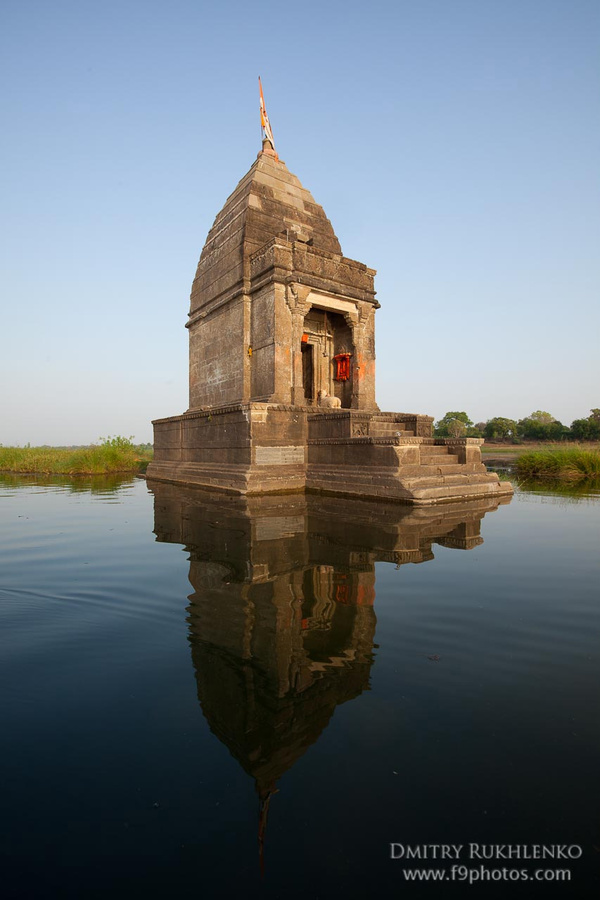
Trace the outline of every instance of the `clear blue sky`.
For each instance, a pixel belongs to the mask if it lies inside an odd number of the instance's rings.
[[[2,80],[2,310],[0,443],[85,443],[115,433],[151,440],[150,419],[180,413],[187,407],[187,318],[190,285],[204,240],[216,214],[260,150],[257,79],[260,73],[279,154],[331,218],[345,254],[377,269],[377,397],[382,409],[442,415],[448,410],[466,410],[476,422],[498,415],[520,418],[541,407],[568,424],[600,404],[599,350],[600,142],[600,3],[596,0],[418,0],[281,3],[115,0],[4,0],[0,14],[0,64]]]

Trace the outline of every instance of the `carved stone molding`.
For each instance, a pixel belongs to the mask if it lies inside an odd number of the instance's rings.
[[[287,305],[292,312],[299,315],[305,316],[311,308],[311,304],[306,300],[310,292],[310,287],[293,282],[289,282],[286,286],[286,292],[285,296]]]

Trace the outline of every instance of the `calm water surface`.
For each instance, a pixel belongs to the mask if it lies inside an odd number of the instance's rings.
[[[600,493],[590,489],[575,497],[528,489],[497,509],[492,502],[425,510],[296,497],[242,501],[140,480],[50,481],[0,478],[0,633],[3,898],[272,897],[593,897],[600,889],[600,557]],[[493,844],[581,847],[579,859],[478,859]],[[463,845],[453,860],[390,859],[391,845]],[[444,884],[406,882],[416,868],[443,869]],[[549,869],[542,884],[520,880],[538,868]],[[570,882],[556,883],[556,869],[569,870]],[[526,873],[518,876],[491,874],[504,868]],[[450,880],[453,863],[465,867]],[[471,887],[457,878],[479,877]]]

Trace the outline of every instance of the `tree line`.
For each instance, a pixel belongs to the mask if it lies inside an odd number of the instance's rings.
[[[566,426],[549,413],[541,410],[534,411],[528,416],[518,421],[503,417],[494,417],[484,422],[473,423],[465,411],[450,411],[434,425],[435,437],[482,437],[491,440],[519,443],[523,441],[583,441],[600,440],[600,408],[591,409],[589,417],[574,420],[570,426]]]

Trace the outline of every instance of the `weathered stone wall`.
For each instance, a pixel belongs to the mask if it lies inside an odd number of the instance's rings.
[[[255,464],[273,466],[291,464],[304,464],[306,460],[307,444],[307,432],[306,411],[281,407],[268,407],[262,411],[254,406],[251,415],[251,437]]]
[[[201,255],[191,293],[190,315],[241,289],[243,279],[249,277],[249,256],[279,234],[293,238],[298,233],[324,251],[340,254],[341,249],[330,222],[322,209],[294,175],[288,171],[284,163],[262,152],[254,164],[227,200],[211,228]]]
[[[371,303],[360,302],[358,318],[353,329],[355,352],[353,359],[352,400],[352,407],[356,409],[378,409],[375,398],[375,308]]]
[[[163,463],[171,462],[176,463],[182,461],[182,416],[167,418],[154,423],[154,440],[153,444],[154,452],[154,460],[158,460]]]
[[[244,299],[240,297],[234,302],[223,306],[206,318],[197,320],[190,328],[190,409],[222,405],[238,401],[244,398],[244,370],[247,347],[244,338]]]
[[[293,340],[293,328],[292,315],[287,300],[287,293],[285,285],[281,282],[274,285],[274,309],[275,313],[274,334],[275,348],[274,371],[275,387],[273,402],[287,404],[293,403],[292,389],[294,380],[292,344]]]
[[[301,276],[298,280],[315,288],[327,292],[333,290],[340,295],[375,303],[374,279],[375,271],[360,262],[345,257],[340,254],[328,253],[317,250],[311,246],[301,242],[294,242],[292,250],[292,270]]]
[[[275,393],[275,299],[273,286],[269,284],[252,295],[251,310],[251,383],[251,398],[269,398]]]
[[[228,464],[249,464],[251,457],[251,451],[248,418],[241,409],[183,418],[181,427],[182,441],[182,460],[186,462],[194,462]]]

